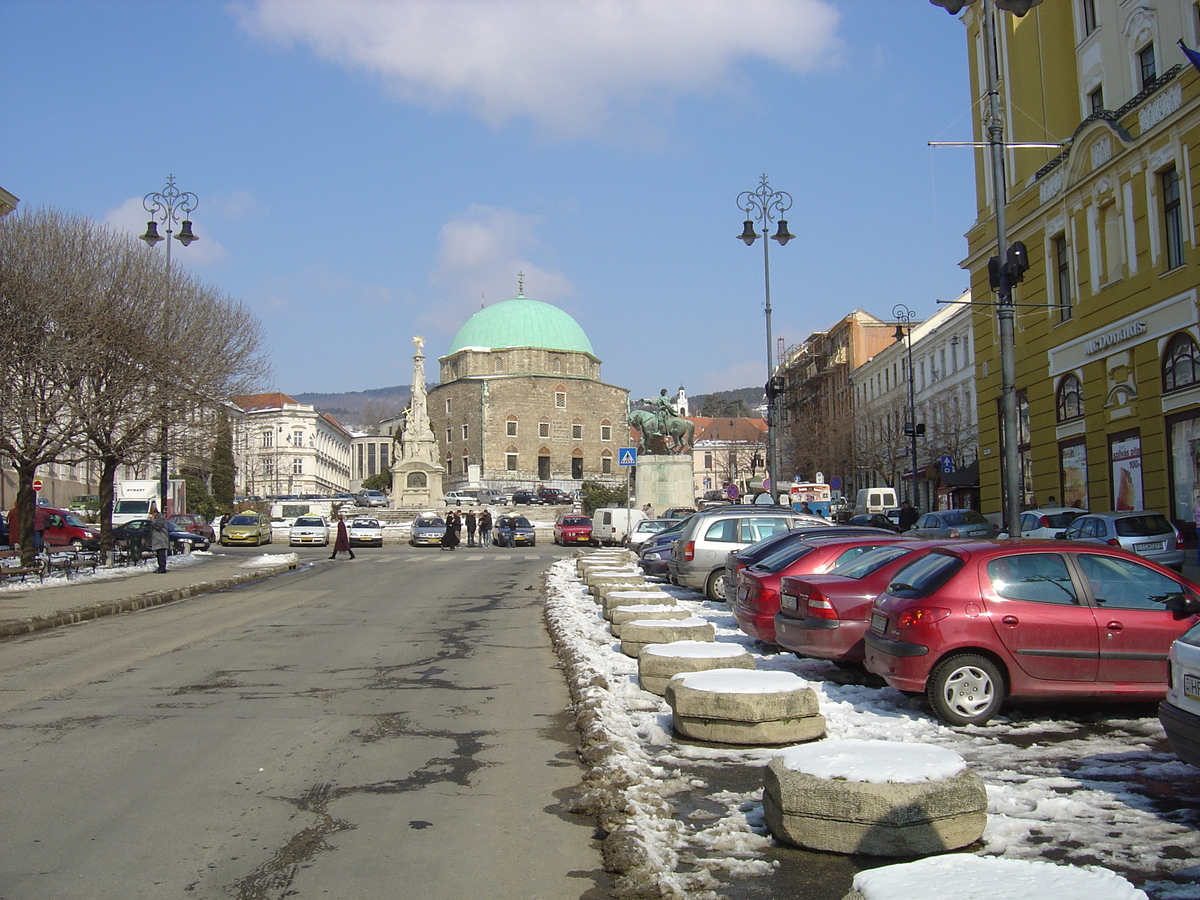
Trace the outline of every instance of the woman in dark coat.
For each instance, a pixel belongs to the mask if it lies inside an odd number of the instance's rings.
[[[348,531],[343,516],[339,515],[337,530],[337,535],[332,553],[330,559],[335,559],[338,552],[344,551],[348,553],[350,559],[354,559],[355,556],[350,546]]]
[[[442,549],[446,549],[455,550],[459,542],[459,524],[456,513],[452,511],[446,516],[446,529],[441,540],[441,545]]]

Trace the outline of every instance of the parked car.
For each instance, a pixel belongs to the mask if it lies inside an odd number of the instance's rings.
[[[681,532],[686,520],[676,520],[671,526],[650,536],[643,544],[639,552],[638,564],[644,575],[668,576],[668,565],[674,542]]]
[[[383,531],[380,522],[377,518],[366,516],[358,516],[351,522],[348,532],[350,546],[368,546],[383,547]]]
[[[1176,755],[1194,766],[1200,767],[1200,623],[1192,627],[1174,641],[1169,652],[1170,680],[1166,698],[1159,704],[1159,720]]]
[[[421,514],[414,519],[411,530],[409,544],[413,546],[438,546],[445,532],[446,524],[444,519],[440,516],[432,514]]]
[[[472,506],[479,505],[478,491],[474,489],[462,489],[447,492],[444,496],[444,502],[446,506],[461,506],[465,505]]]
[[[564,546],[571,544],[590,544],[594,542],[592,534],[593,526],[592,520],[588,516],[565,514],[559,516],[554,525],[553,543]]]
[[[210,543],[216,539],[215,531],[209,522],[202,516],[196,513],[181,513],[169,518],[170,523],[183,530],[204,536]]]
[[[112,536],[115,546],[133,545],[149,551],[151,544],[151,519],[145,518],[130,521],[112,528]],[[204,536],[185,531],[172,525],[169,529],[170,552],[200,551],[209,549],[211,543]]]
[[[952,725],[984,724],[995,715],[1007,697],[1123,701],[1162,700],[1168,688],[1168,653],[1172,642],[1197,620],[1183,610],[1200,607],[1200,587],[1166,568],[1121,548],[1083,542],[1001,541],[953,542],[933,547],[929,553],[903,566],[874,602],[865,642],[865,667],[901,691],[926,694],[935,714]]]
[[[71,502],[67,507],[67,511],[78,514],[93,514],[99,510],[99,496],[95,494],[75,495]]]
[[[621,506],[619,507],[605,507],[595,510],[593,517],[593,537],[597,544],[612,545],[623,545],[626,538],[634,529],[638,522],[648,518],[643,510]]]
[[[1062,507],[1028,509],[1021,513],[1021,537],[1051,539],[1061,533],[1079,516],[1087,512],[1085,509]]]
[[[899,524],[887,514],[873,513],[855,515],[849,518],[846,523],[848,525],[862,527],[871,527],[883,529],[898,533],[900,529]]]
[[[940,540],[964,538],[983,539],[992,538],[997,535],[997,528],[976,509],[951,509],[927,513],[921,516],[914,527],[905,533],[907,536],[933,540]]]
[[[535,492],[526,490],[520,490],[513,493],[512,500],[512,505],[541,505],[545,503]]]
[[[371,508],[386,508],[389,504],[388,497],[379,490],[369,489],[363,489],[354,495],[354,502],[356,506]]]
[[[544,504],[551,505],[570,505],[573,501],[571,495],[560,490],[551,488],[542,487],[537,489],[536,494]]]
[[[678,540],[674,543],[669,565],[669,577],[676,584],[702,591],[712,600],[724,600],[725,558],[727,553],[738,550],[773,534],[793,529],[800,523],[809,521],[812,517],[802,516],[789,509],[740,505],[727,505],[703,510],[686,520]]]
[[[256,546],[266,543],[272,543],[273,539],[272,523],[268,517],[257,512],[243,511],[232,516],[226,524],[225,528],[220,538],[220,545],[225,546],[250,544]]]
[[[671,526],[676,520],[664,518],[652,518],[639,521],[625,539],[625,546],[634,551],[638,551],[647,539],[653,535]]]
[[[75,514],[68,511],[54,508],[46,508],[47,515],[43,537],[44,544],[48,547],[70,547],[76,550],[96,550],[99,545],[99,530],[82,522]]]
[[[507,494],[502,491],[494,489],[483,488],[478,491],[478,504],[482,506],[503,506],[509,504],[509,498]]]
[[[300,516],[295,519],[289,531],[289,546],[312,545],[327,546],[329,542],[328,524],[322,516]]]
[[[1159,512],[1141,510],[1083,514],[1075,518],[1060,535],[1065,540],[1090,542],[1122,547],[1160,564],[1181,570],[1185,557],[1176,528]]]
[[[724,490],[720,489],[712,489],[704,492],[697,502],[698,509],[703,510],[713,506],[730,505],[734,502],[728,496]]]
[[[904,540],[879,547],[822,574],[785,576],[780,581],[779,611],[775,617],[775,643],[799,656],[830,660],[841,663],[861,663],[864,658],[864,640],[875,598],[886,589],[896,571],[914,559],[929,552],[937,544],[919,540]]]
[[[738,576],[741,571],[773,554],[788,545],[801,541],[839,536],[861,536],[865,534],[889,534],[893,532],[874,529],[835,525],[818,517],[806,517],[796,522],[791,530],[780,532],[748,546],[728,553],[725,562],[725,573],[726,601],[732,603],[735,598]]]
[[[743,632],[770,645],[776,643],[775,616],[780,610],[780,580],[785,576],[826,572],[886,543],[901,540],[890,531],[875,534],[818,538],[787,544],[739,573],[733,605],[734,617]]]
[[[697,510],[692,507],[669,507],[658,518],[675,519],[685,519],[694,514]]]
[[[506,515],[498,517],[495,527],[495,542],[497,546],[505,547],[526,546],[536,546],[536,536],[534,528],[525,516],[512,516]]]

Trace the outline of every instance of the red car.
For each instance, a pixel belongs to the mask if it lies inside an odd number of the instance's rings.
[[[734,615],[742,631],[751,636],[767,643],[776,643],[775,615],[780,609],[779,588],[781,577],[828,571],[872,549],[901,540],[898,535],[880,533],[861,536],[846,536],[798,541],[786,545],[752,565],[739,571],[736,592],[732,603]]]
[[[904,541],[876,548],[827,573],[783,577],[780,584],[780,610],[774,617],[776,643],[800,656],[842,662],[861,663],[864,658],[864,635],[867,630],[875,597],[885,590],[896,572],[919,556],[926,554],[936,545],[925,541]]]
[[[1171,570],[1126,551],[1104,545],[1043,541],[963,541],[940,545],[901,568],[874,603],[865,642],[865,667],[899,690],[926,694],[935,714],[952,725],[985,724],[1008,698],[1150,701],[1163,699],[1168,685],[1168,652],[1173,641],[1198,620],[1191,612],[1200,608],[1200,587]]]
[[[558,545],[583,544],[590,544],[594,543],[592,535],[592,521],[589,517],[580,515],[560,515],[555,522],[553,529],[553,542]]]

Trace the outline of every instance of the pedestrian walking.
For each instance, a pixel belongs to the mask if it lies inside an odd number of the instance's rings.
[[[227,512],[220,517],[218,535],[218,542],[224,541],[223,540],[225,530],[231,515]]]
[[[149,512],[151,520],[151,548],[157,558],[157,573],[163,574],[167,573],[167,557],[170,546],[170,527],[166,516],[153,504]]]
[[[467,547],[476,547],[475,538],[477,527],[477,520],[473,509],[469,509],[464,520],[468,538]]]
[[[49,514],[44,506],[36,505],[34,511],[34,516],[33,533],[34,549],[36,553],[42,553],[44,546],[44,532],[46,528]]]
[[[441,540],[441,546],[443,550],[455,550],[459,542],[457,515],[452,511],[447,514],[445,531]]]
[[[490,511],[486,509],[482,511],[478,523],[480,539],[480,545],[489,549],[492,545],[492,517]]]
[[[355,555],[350,545],[348,530],[343,515],[339,514],[338,518],[337,533],[333,550],[330,559],[335,559],[338,552],[344,551],[348,553],[350,559],[354,559]]]

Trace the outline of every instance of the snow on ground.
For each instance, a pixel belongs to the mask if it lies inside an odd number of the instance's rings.
[[[40,581],[31,576],[25,580],[9,579],[0,584],[0,594],[8,592],[17,592],[75,584],[81,579],[93,578],[99,580],[119,579],[154,571],[157,567],[157,559],[149,558],[136,565],[107,567],[99,566],[94,573],[89,569],[80,569],[68,574],[61,570],[53,571]],[[201,564],[214,558],[213,553],[209,551],[198,551],[188,554],[176,554],[168,557],[168,569],[183,568]]]
[[[817,693],[830,737],[926,743],[956,752],[986,782],[989,797],[988,822],[979,855],[1106,868],[1124,876],[1156,900],[1200,900],[1200,773],[1171,754],[1151,706],[1038,705],[1006,710],[985,727],[949,728],[934,718],[922,701],[874,684],[865,674],[771,650],[740,632],[729,608],[688,590],[662,584],[686,610],[715,624],[717,640],[741,645],[754,656],[758,670],[788,672],[805,679]],[[574,560],[562,560],[547,572],[546,622],[565,666],[581,734],[581,755],[589,769],[576,809],[596,816],[609,837],[604,842],[606,867],[619,874],[618,890],[624,896],[711,897],[731,879],[770,878],[773,865],[764,850],[780,850],[766,829],[759,791],[714,791],[705,798],[723,812],[675,816],[671,798],[708,787],[699,770],[764,766],[779,749],[722,747],[679,740],[672,734],[670,709],[664,700],[637,687],[637,661],[622,654],[597,606],[575,574]]]

